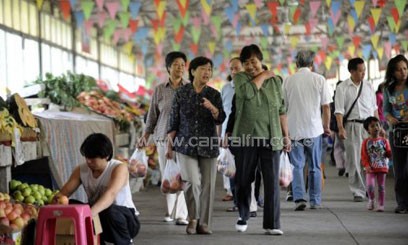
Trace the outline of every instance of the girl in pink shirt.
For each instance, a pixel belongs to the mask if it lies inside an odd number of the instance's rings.
[[[368,117],[364,122],[364,127],[371,136],[363,141],[361,149],[361,156],[362,164],[366,172],[366,182],[368,197],[369,198],[367,206],[368,210],[374,210],[375,188],[375,180],[377,180],[378,190],[378,203],[377,212],[384,212],[385,185],[386,175],[388,171],[388,160],[391,156],[391,148],[388,140],[379,136],[381,128],[379,119],[372,117]]]

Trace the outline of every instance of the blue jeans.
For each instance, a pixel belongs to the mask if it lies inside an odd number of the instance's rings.
[[[295,202],[301,201],[302,200],[306,201],[306,193],[304,179],[304,168],[307,156],[308,160],[308,178],[309,196],[309,200],[312,205],[321,205],[321,171],[320,164],[322,148],[322,138],[323,137],[319,136],[314,138],[300,140],[296,141],[292,141],[292,149],[290,153],[291,162],[294,167],[293,172],[293,179],[292,184],[293,198]]]

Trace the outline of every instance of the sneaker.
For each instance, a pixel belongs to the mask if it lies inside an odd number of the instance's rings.
[[[163,220],[165,222],[172,222],[175,220],[169,216],[165,216]]]
[[[354,196],[353,199],[354,202],[363,202],[363,197],[359,196]]]
[[[250,211],[250,217],[257,217],[257,212],[256,211],[252,211],[251,213]]]
[[[374,208],[374,201],[372,200],[368,200],[367,207],[368,210],[373,210]]]
[[[197,227],[196,232],[198,233],[196,234],[208,235],[212,234],[212,233],[211,229],[210,231],[207,225],[203,224],[198,226]]]
[[[399,207],[395,208],[394,212],[397,213],[401,214],[405,214],[408,213],[408,210],[403,207],[397,206]]]
[[[295,212],[296,211],[304,211],[306,207],[306,202],[304,201],[298,201],[300,202],[296,202]]]
[[[235,226],[236,230],[239,232],[244,232],[247,230],[248,224],[247,226],[247,221],[245,221],[240,218],[239,218]]]
[[[376,211],[379,212],[384,212],[384,206],[378,205],[380,206],[378,206]]]
[[[310,209],[320,209],[323,207],[321,205],[317,204],[310,204]]]
[[[278,229],[266,229],[265,232],[265,234],[270,235],[282,235],[284,234],[282,230]]]
[[[287,192],[286,201],[293,201],[293,197],[292,192],[288,191],[290,192]]]
[[[185,219],[181,218],[177,218],[175,224],[178,225],[182,226],[187,225],[188,225],[189,222]]]

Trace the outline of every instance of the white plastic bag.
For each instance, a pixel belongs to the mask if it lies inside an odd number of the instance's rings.
[[[288,153],[282,151],[280,158],[279,177],[279,183],[281,187],[287,187],[292,182],[293,178],[293,168],[294,168],[290,163]]]
[[[179,166],[175,160],[171,159],[167,159],[166,161],[166,165],[164,171],[161,186],[161,191],[166,194],[171,193],[173,194],[178,192],[179,191],[183,190],[183,185],[181,177],[180,170]]]
[[[217,159],[217,170],[225,176],[230,178],[235,176],[236,170],[234,155],[232,154],[228,148],[220,148],[220,154]]]
[[[145,177],[147,173],[148,163],[148,158],[146,154],[144,149],[139,149],[137,148],[132,155],[129,161],[128,169],[131,176],[139,178],[143,178]]]

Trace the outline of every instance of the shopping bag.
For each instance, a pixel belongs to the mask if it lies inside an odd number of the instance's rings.
[[[166,161],[166,165],[164,171],[161,185],[161,189],[162,193],[168,194],[169,193],[173,194],[178,192],[182,190],[183,188],[179,165],[178,165],[176,161],[172,159],[167,159]]]
[[[279,183],[281,187],[287,187],[292,182],[293,178],[293,168],[294,168],[290,163],[288,153],[282,151],[280,158],[279,175]]]
[[[217,159],[217,170],[225,176],[230,178],[235,176],[236,170],[234,155],[232,154],[228,148],[220,148],[220,153]]]
[[[401,122],[394,126],[393,133],[393,137],[394,147],[399,148],[408,148],[408,123]]]
[[[148,157],[146,154],[144,149],[141,149],[137,148],[132,155],[129,161],[128,170],[132,177],[140,178],[144,178],[145,177],[147,173],[148,163]]]

